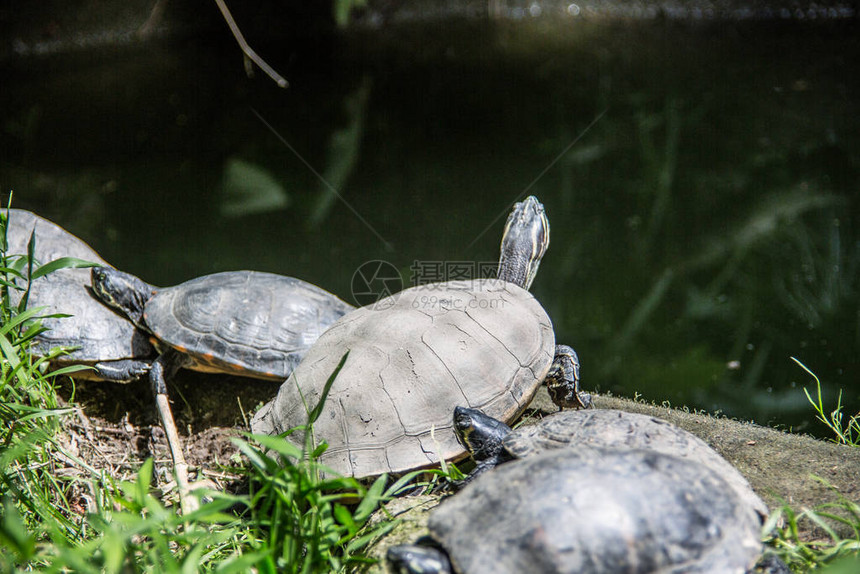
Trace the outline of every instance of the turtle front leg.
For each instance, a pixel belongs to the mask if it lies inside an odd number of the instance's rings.
[[[104,380],[117,383],[129,383],[134,381],[147,374],[151,367],[151,361],[145,360],[141,360],[123,359],[125,360],[110,361],[97,363],[93,366],[97,375]]]
[[[182,445],[171,410],[167,393],[166,378],[171,378],[184,363],[184,356],[172,350],[168,350],[154,361],[149,372],[149,378],[155,398],[160,419],[165,432],[173,463],[180,500],[180,505],[184,514],[195,511],[198,506],[196,500],[189,496],[188,467],[182,451]]]
[[[555,358],[545,379],[546,386],[553,402],[561,409],[566,408],[588,408],[593,406],[591,396],[587,393],[581,391],[579,386],[580,376],[580,364],[576,352],[570,347],[566,345],[557,345],[555,349]]]

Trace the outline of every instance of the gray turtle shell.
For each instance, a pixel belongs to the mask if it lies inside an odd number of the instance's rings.
[[[67,314],[73,316],[65,318],[45,318],[42,323],[49,330],[37,336],[34,342],[33,353],[44,356],[52,348],[60,346],[78,346],[74,352],[56,359],[56,363],[87,364],[125,359],[140,359],[152,356],[154,351],[145,333],[101,303],[92,293],[90,287],[90,269],[61,269],[35,280],[32,285],[27,308],[45,307],[44,314]],[[61,227],[28,211],[11,208],[7,237],[9,244],[8,254],[26,254],[30,235],[35,230],[36,239],[34,256],[41,265],[63,257],[73,257],[109,266],[90,246]],[[74,375],[79,378],[98,378],[93,371],[82,371]],[[20,300],[20,292],[11,290],[12,302],[17,305]]]
[[[456,571],[462,574],[500,574],[530,572],[584,574],[639,574],[659,572],[663,574],[741,574],[750,568],[763,551],[759,539],[760,523],[756,514],[715,471],[694,461],[643,449],[623,450],[583,446],[578,449],[557,449],[507,463],[483,474],[432,512],[428,525],[432,536],[447,550]]]
[[[321,462],[341,474],[361,477],[390,472],[399,473],[466,456],[453,430],[452,413],[455,406],[467,404],[501,420],[511,421],[527,406],[549,369],[554,356],[554,336],[550,318],[531,294],[513,284],[490,279],[425,285],[407,289],[374,306],[363,307],[342,318],[320,337],[298,368],[281,387],[276,399],[262,408],[252,420],[252,431],[274,435],[307,422],[306,406],[315,406],[326,382],[347,350],[350,355],[332,387],[324,408],[313,428],[316,438],[329,444]],[[304,437],[296,432],[287,437],[301,446]]]
[[[509,434],[503,442],[504,448],[515,457],[522,458],[559,448],[579,448],[583,445],[629,449],[642,448],[680,457],[709,467],[722,477],[746,503],[763,517],[767,516],[768,508],[740,472],[703,441],[696,436],[664,420],[646,415],[606,409],[558,412],[545,418],[535,425],[523,426]]]
[[[197,278],[173,287],[158,289],[145,306],[144,317],[146,325],[160,341],[189,355],[196,363],[191,367],[202,371],[223,372],[274,380],[283,380],[296,366],[309,348],[332,323],[354,308],[327,291],[298,279],[269,273],[249,271],[234,271],[213,274]]]

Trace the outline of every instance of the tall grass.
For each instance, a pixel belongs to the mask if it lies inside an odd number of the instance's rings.
[[[9,255],[7,238],[8,210],[0,214],[0,497],[2,504],[0,511],[0,542],[8,547],[13,557],[26,561],[35,550],[36,536],[31,533],[47,522],[52,524],[56,534],[67,539],[77,539],[82,525],[64,510],[65,488],[54,472],[56,444],[52,440],[60,425],[60,417],[69,411],[60,407],[53,389],[51,378],[43,374],[43,368],[54,355],[34,359],[28,351],[32,341],[43,329],[38,318],[39,309],[26,309],[30,282],[38,269],[34,264],[35,239],[31,236],[27,255]],[[24,289],[17,305],[13,305],[11,291]],[[0,563],[8,566],[12,557],[4,553]]]
[[[365,560],[359,553],[367,544],[383,535],[395,526],[394,522],[382,522],[372,529],[365,528],[370,516],[383,503],[402,491],[420,472],[408,473],[386,489],[387,475],[380,476],[368,488],[352,477],[340,477],[318,462],[327,444],[316,445],[312,425],[319,417],[331,386],[347,359],[347,352],[325,384],[319,403],[309,410],[307,425],[289,430],[285,435],[304,432],[303,449],[280,437],[250,435],[256,444],[234,440],[248,460],[251,492],[248,501],[252,545],[263,557],[255,563],[260,572],[340,572]]]
[[[816,418],[830,429],[836,438],[832,439],[837,443],[856,447],[860,446],[860,413],[845,418],[843,410],[842,393],[840,388],[837,400],[837,405],[832,411],[828,412],[824,404],[821,382],[817,376],[799,360],[793,357],[793,361],[812,377],[816,384],[815,398],[805,386],[803,391],[816,413]]]
[[[770,542],[777,554],[796,572],[804,572],[841,563],[856,563],[860,557],[860,505],[844,496],[836,491],[837,498],[835,502],[822,504],[812,508],[805,508],[799,511],[788,504],[784,504],[769,519],[764,528],[765,532],[775,534]],[[800,535],[803,522],[816,527],[825,534],[826,538],[815,540],[809,540]],[[841,535],[835,526],[841,527],[841,531],[852,532],[850,536]],[[827,484],[825,480],[818,478],[822,483]],[[854,574],[860,570],[853,570]]]
[[[786,502],[770,516],[763,529],[773,550],[796,572],[818,571],[834,574],[860,573],[860,504],[839,492],[825,480],[819,477],[813,477],[835,492],[835,501],[818,505],[812,508],[797,509]],[[843,414],[842,394],[840,390],[835,409],[829,411],[825,406],[821,383],[818,377],[798,359],[792,357],[793,361],[805,371],[815,382],[815,391],[811,392],[804,386],[804,392],[819,421],[826,425],[834,434],[833,442],[850,447],[860,447],[860,415],[854,415],[844,419]],[[801,536],[803,526],[814,527],[825,535],[822,539],[810,540]]]

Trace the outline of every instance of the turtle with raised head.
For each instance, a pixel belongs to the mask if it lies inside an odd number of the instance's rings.
[[[460,491],[432,511],[428,522],[429,537],[420,544],[390,547],[386,555],[392,570],[399,573],[444,574],[502,574],[528,572],[544,574],[741,574],[751,572],[790,574],[786,566],[772,555],[762,559],[763,547],[760,539],[762,503],[733,468],[694,436],[657,419],[608,411],[555,413],[536,426],[511,431],[508,426],[473,409],[458,409],[455,415],[455,428],[478,462],[479,475]],[[606,438],[601,438],[600,428],[606,429]]]
[[[454,432],[450,414],[458,404],[467,404],[510,422],[525,409],[542,383],[546,383],[557,406],[579,408],[590,404],[590,397],[579,389],[579,359],[571,347],[556,344],[552,324],[545,310],[528,291],[549,242],[549,225],[543,206],[532,196],[514,206],[503,232],[498,278],[438,283],[410,288],[376,304],[360,308],[343,317],[321,336],[280,389],[277,398],[263,407],[251,421],[254,433],[277,434],[307,423],[307,407],[318,403],[327,381],[346,352],[350,353],[329,391],[323,410],[314,424],[314,434],[328,444],[320,462],[339,474],[361,477],[403,472],[461,458],[467,454]],[[286,438],[303,445],[301,433],[293,433]]]

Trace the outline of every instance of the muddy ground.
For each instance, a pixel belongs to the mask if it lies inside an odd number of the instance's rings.
[[[64,379],[59,382],[58,394],[66,401],[78,405],[76,413],[66,419],[65,446],[88,465],[119,480],[133,479],[142,462],[151,456],[155,461],[155,485],[161,489],[168,504],[175,502],[175,489],[170,468],[171,460],[164,433],[158,421],[154,398],[146,381],[122,385],[103,382]],[[238,464],[238,449],[230,440],[249,430],[248,422],[253,411],[276,394],[279,384],[240,377],[211,375],[182,371],[169,386],[169,394],[176,423],[181,437],[192,481],[208,479],[218,488],[233,492],[242,489],[240,475],[230,468]],[[70,463],[65,472],[85,475]]]

